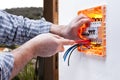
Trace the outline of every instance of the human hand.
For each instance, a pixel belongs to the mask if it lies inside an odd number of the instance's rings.
[[[64,47],[62,46],[66,45],[70,45],[74,44],[74,41],[73,40],[65,39],[57,35],[52,34],[48,33],[44,34],[42,34],[35,37],[25,43],[19,47],[12,51],[14,59],[14,67],[12,71],[12,74],[10,79],[11,79],[25,66],[32,58],[37,56],[44,57],[49,57],[57,53],[58,52],[64,51]]]
[[[86,16],[82,14],[79,15],[68,24],[69,25],[63,26],[65,28],[62,28],[61,33],[61,35],[65,38],[69,39],[76,40],[80,39],[78,35],[78,31],[80,27],[84,24],[86,24],[88,27],[90,24],[90,19]]]
[[[73,40],[65,39],[57,35],[48,33],[46,34],[42,34],[37,36],[29,41],[30,45],[31,43],[32,48],[34,51],[35,56],[48,57],[49,57],[57,53],[58,52],[64,51],[64,47],[62,46],[66,45],[70,45],[74,44],[74,41]]]

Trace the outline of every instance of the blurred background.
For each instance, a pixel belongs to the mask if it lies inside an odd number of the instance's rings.
[[[4,0],[0,2],[0,10],[4,10],[9,13],[20,16],[21,15],[25,17],[27,17],[31,19],[40,19],[43,15],[43,0]],[[15,80],[35,80],[35,66],[36,58],[35,58],[31,60],[19,74],[14,78],[12,79]],[[17,47],[19,46],[13,46],[15,45],[12,46],[0,45],[0,52],[7,51],[11,51],[11,50],[16,48]]]

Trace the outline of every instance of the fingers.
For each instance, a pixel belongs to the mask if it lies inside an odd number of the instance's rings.
[[[87,18],[89,17],[85,16],[87,15],[82,14],[78,15],[75,19],[76,23],[77,22],[82,19]]]
[[[64,46],[61,46],[58,52],[63,52],[64,50]]]
[[[64,45],[72,45],[76,42],[75,41],[67,39],[63,39],[65,38],[61,39],[60,38],[60,42],[58,52],[63,52],[64,50]]]
[[[64,50],[64,45],[72,45],[76,42],[73,40],[66,39],[62,38],[64,39],[60,39],[60,44],[58,50],[58,52],[63,52]]]
[[[83,25],[84,24],[86,24],[86,26],[89,26],[91,21],[90,18],[89,18],[86,16],[82,14],[81,14],[77,16],[76,21],[76,25],[79,25],[75,27],[79,27]]]
[[[59,41],[64,45],[72,45],[76,42],[74,40],[64,39],[64,38]]]
[[[79,27],[83,25],[84,24],[86,24],[87,27],[90,26],[90,19],[88,18],[84,18],[80,20],[75,24],[79,26],[76,27]]]

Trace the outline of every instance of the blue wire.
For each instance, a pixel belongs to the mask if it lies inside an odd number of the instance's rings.
[[[65,61],[67,57],[70,53],[72,50],[73,49],[75,49],[73,48],[79,45],[80,44],[76,44],[72,46],[65,52],[65,53],[63,57],[64,58],[64,62]]]
[[[63,57],[64,58],[64,62],[65,61],[71,49],[76,46],[76,44],[72,46],[65,52],[65,53]]]
[[[78,46],[77,44],[77,46],[73,47],[69,55],[68,60],[68,65],[69,67],[70,59],[71,55],[73,52]]]
[[[68,65],[69,67],[70,58],[73,51],[79,46],[83,45],[81,42],[80,44],[76,44],[72,46],[67,50],[63,56],[64,62],[67,58],[68,55]]]

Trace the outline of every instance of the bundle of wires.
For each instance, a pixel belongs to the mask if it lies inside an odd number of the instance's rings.
[[[71,55],[76,48],[80,46],[88,44],[87,45],[90,43],[90,40],[79,40],[75,42],[78,44],[75,44],[68,49],[65,53],[63,57],[63,58],[65,62],[68,56],[68,67],[70,65],[69,62],[70,64],[70,59]]]
[[[69,66],[70,59],[71,55],[75,49],[79,46],[79,44],[76,44],[72,46],[65,53],[63,57],[64,58],[64,62],[67,59],[67,56],[68,56],[68,66]],[[68,55],[69,55],[69,56]]]

